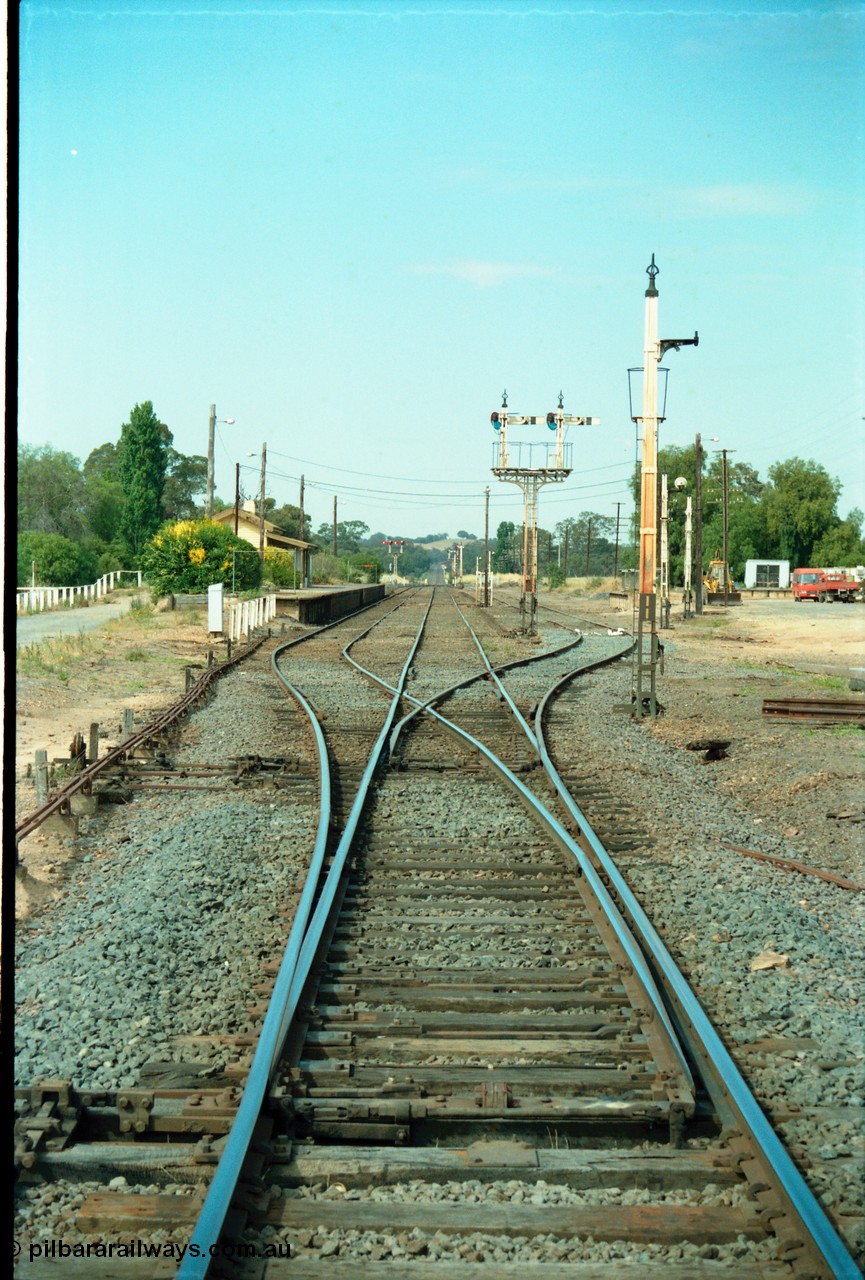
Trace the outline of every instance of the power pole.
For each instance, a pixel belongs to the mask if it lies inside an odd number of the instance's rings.
[[[216,406],[211,403],[210,408],[208,435],[207,470],[205,517],[211,520],[213,513],[214,471],[214,448],[216,417]]]
[[[333,544],[333,554],[335,558],[337,555],[337,498],[334,494],[333,505],[333,534],[332,538]]]
[[[684,573],[683,594],[683,617],[688,618],[691,614],[692,588],[692,500],[689,494],[686,500],[685,519]]]
[[[723,522],[723,567],[722,571],[724,576],[724,607],[728,607],[728,601],[730,574],[728,556],[728,479],[727,454],[736,450],[720,449],[722,457],[722,500]]]
[[[570,525],[566,524],[565,528],[564,549],[564,584],[567,585],[568,569],[568,555],[569,539]]]
[[[484,592],[483,601],[484,607],[489,607],[490,602],[489,581],[489,509],[490,487],[486,485],[485,490],[485,528],[484,577]]]
[[[586,565],[585,570],[586,577],[589,577],[590,567],[590,557],[591,535],[591,526],[592,522],[590,517],[588,521],[587,532]]]
[[[668,475],[664,472],[661,477],[661,517],[660,584],[661,614],[661,626],[669,629],[670,621],[669,543],[668,528],[669,507],[668,492]]]
[[[614,565],[613,574],[613,578],[617,577],[618,565],[619,541],[619,529],[621,502],[617,502],[616,530],[615,537]]]
[[[260,558],[263,562],[264,557],[265,539],[265,489],[266,467],[266,443],[263,443],[261,454],[261,482],[259,508],[259,552]]]
[[[299,499],[299,521],[298,540],[304,541],[304,477],[302,474],[300,478]],[[306,560],[303,548],[300,549],[301,564],[301,578],[300,585],[302,589],[307,586],[306,573]]]
[[[207,472],[206,486],[205,515],[207,519],[211,519],[213,514],[214,482],[214,450],[216,418],[216,406],[211,403],[210,408],[208,433]],[[227,418],[219,421],[232,425],[236,421],[232,418]]]
[[[702,460],[701,437],[699,432],[696,436],[695,449],[695,489],[694,512],[694,552],[696,588],[695,593],[695,615],[702,615],[703,609],[702,550]]]
[[[234,514],[234,530],[235,536],[238,536],[239,516],[240,482],[240,464],[236,463],[235,503]]]

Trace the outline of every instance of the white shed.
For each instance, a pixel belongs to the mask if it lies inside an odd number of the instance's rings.
[[[785,589],[789,587],[790,581],[790,560],[760,560],[754,559],[745,561],[744,588],[776,588]]]

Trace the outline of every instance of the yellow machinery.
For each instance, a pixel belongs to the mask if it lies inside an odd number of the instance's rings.
[[[735,590],[733,579],[728,566],[721,557],[721,552],[718,548],[703,577],[703,584],[707,593],[706,600],[710,603],[741,603],[741,594]]]

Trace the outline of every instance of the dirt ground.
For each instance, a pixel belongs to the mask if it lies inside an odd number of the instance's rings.
[[[862,851],[865,814],[865,734],[850,725],[823,728],[768,719],[761,714],[762,698],[784,696],[861,697],[849,691],[850,675],[865,665],[865,605],[813,605],[784,600],[747,599],[737,608],[707,610],[703,617],[684,621],[674,605],[671,628],[662,632],[666,665],[657,686],[664,713],[645,727],[674,748],[684,750],[695,740],[711,738],[729,742],[726,758],[708,764],[720,786],[760,823],[790,840],[789,855],[860,881],[865,879]],[[137,728],[184,693],[186,666],[205,662],[210,648],[204,607],[158,612],[145,605],[93,632],[63,636],[18,650],[16,701],[16,822],[37,806],[31,772],[35,750],[47,748],[49,760],[63,761],[77,732],[87,739],[91,722],[101,725],[100,753],[118,742],[123,707],[133,708]],[[22,916],[55,893],[74,850],[67,838],[39,831],[20,844],[16,910]],[[540,594],[541,604],[597,619],[598,626],[631,628],[632,611],[612,605],[604,592],[590,596],[570,591]]]
[[[73,738],[79,732],[87,743],[91,724],[100,724],[99,754],[103,754],[119,742],[123,709],[133,709],[135,729],[143,727],[157,712],[177,701],[185,692],[185,667],[206,663],[209,650],[217,648],[207,634],[205,607],[156,610],[147,603],[94,631],[65,634],[19,647],[16,654],[15,719],[16,732],[15,801],[16,823],[37,807],[32,771],[36,749],[46,749],[50,763],[68,761]],[[24,915],[53,895],[63,878],[64,867],[75,854],[68,838],[39,830],[21,842],[16,879],[16,914]]]
[[[693,756],[711,770],[719,786],[762,827],[784,837],[790,844],[784,855],[865,883],[865,733],[861,724],[822,725],[773,719],[762,714],[763,699],[784,697],[862,700],[865,707],[865,693],[850,691],[851,676],[865,677],[865,605],[817,604],[746,597],[740,607],[708,608],[700,618],[683,619],[680,606],[672,608],[670,629],[660,632],[664,650],[664,673],[658,676],[657,691],[664,712],[646,729],[678,750],[706,738],[728,743],[724,759],[703,762],[703,752]],[[588,614],[611,626],[631,626],[631,609],[613,611],[605,598],[574,600]]]

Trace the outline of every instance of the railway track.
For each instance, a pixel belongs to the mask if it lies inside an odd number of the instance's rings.
[[[411,593],[376,610],[373,628],[344,622],[274,657],[306,718],[321,771],[318,837],[282,961],[272,976],[269,1009],[247,1045],[254,1053],[242,1097],[161,1097],[155,1111],[187,1121],[198,1105],[200,1126],[186,1129],[187,1150],[168,1161],[175,1181],[216,1169],[200,1216],[200,1196],[93,1194],[78,1211],[78,1227],[115,1237],[158,1224],[191,1241],[180,1276],[207,1275],[214,1245],[220,1267],[246,1251],[249,1275],[342,1273],[363,1262],[384,1278],[434,1260],[442,1274],[471,1261],[477,1275],[517,1275],[527,1261],[543,1261],[548,1274],[612,1274],[629,1260],[656,1274],[752,1276],[856,1275],[857,1270],[782,1151],[751,1110],[746,1090],[561,776],[546,746],[544,721],[561,715],[575,668],[618,659],[629,647],[619,638],[562,637],[554,652],[498,675],[519,647],[477,613],[487,635],[475,637],[448,593]],[[140,1149],[123,1152],[131,1172],[141,1159],[154,1114],[134,1097],[126,1109],[133,1133],[142,1124]],[[100,1099],[79,1105],[96,1130]],[[342,650],[361,670],[336,660]]]

